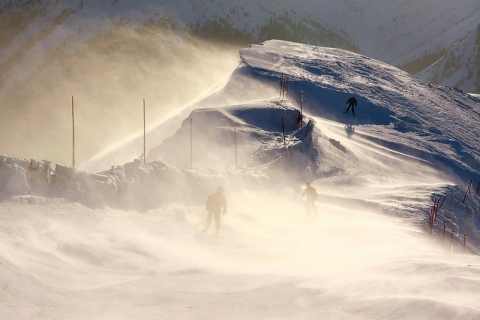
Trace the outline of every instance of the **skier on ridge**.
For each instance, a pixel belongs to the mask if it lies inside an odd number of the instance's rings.
[[[352,114],[355,115],[354,107],[357,105],[357,101],[355,97],[352,97],[347,100],[347,102],[348,106],[345,112],[343,113],[348,113],[349,109],[352,108]]]

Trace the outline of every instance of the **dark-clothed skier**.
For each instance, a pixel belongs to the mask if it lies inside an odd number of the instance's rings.
[[[343,113],[348,113],[349,109],[352,108],[352,114],[355,115],[354,107],[357,105],[357,101],[355,97],[352,97],[347,100],[347,102],[348,106],[345,112]]]
[[[216,234],[218,235],[221,225],[221,213],[226,214],[227,208],[227,204],[226,199],[223,194],[223,188],[219,187],[216,192],[209,195],[206,201],[207,218],[206,223],[205,230],[204,228],[203,233],[207,233],[210,227],[211,221],[213,216],[215,220],[216,230]]]
[[[315,203],[317,199],[317,192],[315,188],[311,186],[310,182],[306,181],[306,189],[302,192],[302,197],[306,197],[306,202],[307,214],[309,215],[313,212],[313,213],[317,213],[316,205]]]

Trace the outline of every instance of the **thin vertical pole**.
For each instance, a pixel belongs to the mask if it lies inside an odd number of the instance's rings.
[[[455,232],[451,231],[450,242],[450,252],[454,251],[453,250],[453,245],[454,233]]]
[[[282,116],[282,129],[284,144],[285,149],[286,147],[286,143],[285,132],[284,123],[284,119]]]
[[[445,195],[441,203],[440,202],[440,206],[439,206],[437,211],[440,210],[443,205],[444,202],[447,196],[448,195]]]
[[[442,243],[444,243],[445,239],[445,235],[446,231],[447,223],[448,222],[444,221],[443,233],[442,238]]]
[[[303,90],[301,90],[300,108],[300,116],[299,127],[302,128],[303,122]]]
[[[467,190],[464,197],[463,202],[464,203],[468,194],[470,194],[471,190],[472,182],[473,184],[473,179],[471,179],[468,185]]]
[[[301,114],[303,114],[303,90],[301,90]]]
[[[193,168],[193,131],[192,122],[192,118],[190,118],[190,168]]]
[[[283,74],[281,74],[280,81],[280,99],[282,99],[283,85]]]
[[[478,195],[478,193],[480,186],[480,180],[479,182],[476,189],[476,195]]]
[[[464,243],[463,252],[466,253],[467,243],[467,234],[464,234]]]
[[[75,163],[75,126],[74,107],[74,97],[72,96],[71,104],[72,118],[72,162],[74,168],[76,164]]]
[[[430,219],[428,223],[428,228],[430,232],[430,237],[432,237],[433,231],[433,211],[434,210],[430,209]]]
[[[285,93],[289,94],[288,93],[288,89],[287,76],[282,73],[281,75],[280,86],[280,95],[281,101],[283,101],[285,97]],[[288,97],[287,98],[288,100]]]
[[[285,80],[286,94],[286,99],[287,101],[289,97],[288,94],[288,85],[289,87],[288,83],[288,79],[286,76]]]
[[[237,137],[236,128],[234,128],[234,135],[235,151],[235,162],[236,166],[235,169],[238,170],[238,165],[237,148]]]
[[[145,99],[143,99],[143,121],[144,137],[143,146],[144,164],[146,164],[146,114]]]

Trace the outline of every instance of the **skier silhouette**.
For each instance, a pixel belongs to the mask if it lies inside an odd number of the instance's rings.
[[[207,215],[206,225],[203,231],[203,235],[207,233],[210,227],[211,221],[213,216],[215,220],[216,230],[216,235],[218,235],[221,227],[221,221],[222,207],[223,209],[223,214],[226,214],[227,208],[227,203],[225,198],[223,194],[223,189],[220,187],[218,187],[216,192],[209,195],[206,201],[206,205]]]
[[[343,113],[348,113],[349,109],[352,108],[352,114],[355,115],[354,107],[357,105],[357,101],[355,97],[352,97],[347,100],[347,102],[348,106],[345,112]]]
[[[306,202],[307,214],[311,216],[312,210],[316,215],[317,211],[315,203],[317,199],[317,193],[316,189],[312,187],[310,182],[308,180],[306,183],[306,188],[303,192],[301,197],[306,197]]]

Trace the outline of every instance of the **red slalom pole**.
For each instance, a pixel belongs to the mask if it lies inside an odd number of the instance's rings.
[[[433,229],[433,211],[434,210],[430,209],[430,213],[429,224],[430,237],[432,237]]]
[[[454,233],[455,232],[451,231],[450,242],[450,252],[454,251],[453,250],[453,245]]]
[[[473,179],[471,179],[467,188],[467,190],[464,197],[463,202],[464,203],[468,194],[470,194],[471,190],[472,182],[473,184]]]
[[[442,238],[442,243],[444,243],[446,230],[447,224],[447,223],[448,222],[444,221],[443,233]]]
[[[444,202],[447,196],[445,195],[441,203],[440,204],[439,208],[437,209],[440,210],[443,205]]]

